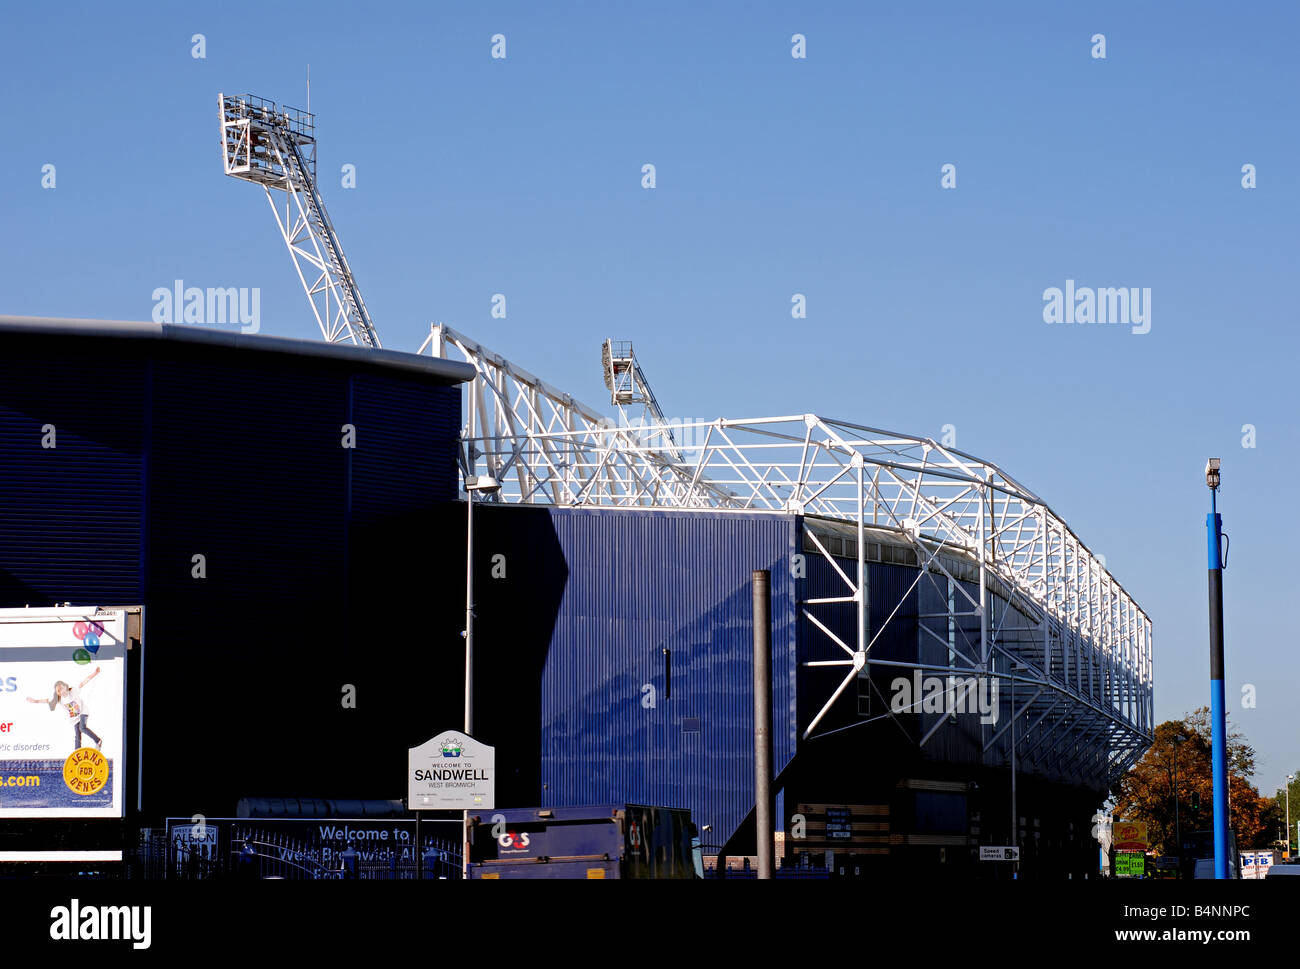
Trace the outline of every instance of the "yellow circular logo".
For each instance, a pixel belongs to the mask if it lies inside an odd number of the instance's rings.
[[[101,790],[108,780],[109,770],[107,758],[96,748],[82,747],[75,751],[67,758],[63,767],[63,778],[68,787],[78,795],[91,795]]]

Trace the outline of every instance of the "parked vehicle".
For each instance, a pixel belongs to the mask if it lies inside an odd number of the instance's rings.
[[[1186,864],[1194,863],[1191,872],[1193,879],[1215,879],[1214,858],[1214,834],[1212,830],[1203,830],[1184,834],[1183,843],[1183,852]],[[1240,877],[1240,856],[1236,846],[1235,832],[1230,830],[1228,834],[1228,878],[1235,879]]]
[[[689,810],[637,805],[611,805],[590,807],[504,809],[472,818],[469,877],[473,879],[534,878],[569,879],[657,878],[696,878],[700,870],[698,833],[691,822]]]

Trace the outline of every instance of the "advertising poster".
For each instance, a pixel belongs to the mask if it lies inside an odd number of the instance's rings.
[[[1141,851],[1126,851],[1117,851],[1116,858],[1116,876],[1121,877],[1143,878],[1145,874],[1145,853]]]
[[[1113,827],[1113,843],[1117,851],[1128,851],[1145,852],[1150,846],[1147,824],[1143,822],[1125,821],[1117,821]]]
[[[64,609],[0,609],[0,817],[120,817],[123,813],[122,781],[124,764],[126,610]]]

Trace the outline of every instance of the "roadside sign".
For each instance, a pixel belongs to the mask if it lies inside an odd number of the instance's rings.
[[[489,809],[495,807],[495,748],[478,742],[462,731],[446,731],[408,751],[408,810],[460,810]]]
[[[1020,848],[1011,846],[980,846],[980,861],[1018,861],[1020,856]]]
[[[806,826],[806,834],[800,839],[799,850],[811,852],[824,851],[837,851],[855,854],[887,854],[889,850],[889,805],[835,804],[801,804],[797,805],[796,814]]]
[[[1117,851],[1138,851],[1145,852],[1150,846],[1147,824],[1143,822],[1119,821],[1113,824],[1112,835],[1114,845]]]
[[[1135,877],[1140,878],[1145,875],[1145,853],[1141,851],[1117,851],[1116,856],[1115,874],[1119,877]]]

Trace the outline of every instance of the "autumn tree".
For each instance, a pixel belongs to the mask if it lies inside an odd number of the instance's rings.
[[[1184,836],[1191,832],[1211,829],[1213,822],[1212,734],[1209,707],[1202,707],[1180,720],[1165,721],[1154,729],[1154,743],[1140,761],[1121,778],[1114,815],[1117,820],[1144,821],[1148,826],[1152,849],[1159,854],[1179,854],[1175,836],[1175,762],[1177,774],[1177,820]],[[1255,771],[1255,750],[1229,724],[1227,748],[1230,826],[1236,835],[1238,848],[1252,848],[1270,843],[1276,835],[1268,830],[1274,816],[1270,805],[1248,781]]]

